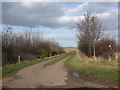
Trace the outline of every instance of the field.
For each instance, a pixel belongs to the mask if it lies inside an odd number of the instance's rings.
[[[68,52],[72,51],[76,51],[78,49],[76,48],[65,48],[63,49],[67,52],[68,50]]]

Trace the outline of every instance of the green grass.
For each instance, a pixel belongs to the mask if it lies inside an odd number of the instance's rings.
[[[91,76],[100,80],[111,80],[115,81],[113,80],[118,80],[118,72],[120,72],[117,68],[113,68],[117,66],[115,66],[117,62],[118,61],[106,61],[104,60],[95,62],[97,61],[80,60],[77,56],[78,55],[73,55],[72,57],[65,62],[65,66],[66,66],[71,69],[74,70],[76,70],[84,73],[89,75],[90,76]],[[111,67],[112,65],[112,69]]]
[[[45,61],[50,60],[54,58],[60,57],[62,55],[55,55],[57,56],[53,56],[49,58],[44,58],[36,60],[28,61],[24,61],[16,64],[12,64],[7,66],[3,66],[2,69],[2,76],[3,78],[12,74],[16,72],[21,69],[34,64]]]
[[[67,57],[68,56],[77,54],[76,53],[76,51],[71,51],[69,52],[64,54],[64,56],[58,59],[48,62],[49,63],[44,64],[44,67],[54,64],[63,59]]]
[[[67,55],[64,56],[60,58],[49,62],[45,64],[44,63],[44,67],[46,67],[50,65],[54,64],[61,60],[62,60],[67,57],[69,56]]]

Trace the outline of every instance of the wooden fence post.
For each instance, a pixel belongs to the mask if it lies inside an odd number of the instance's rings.
[[[18,56],[18,64],[20,61],[20,56]]]

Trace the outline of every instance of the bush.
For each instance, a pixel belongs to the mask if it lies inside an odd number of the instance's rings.
[[[40,57],[42,58],[48,56],[48,52],[47,51],[42,49],[41,51],[40,49]]]
[[[99,41],[96,43],[96,56],[101,56],[105,58],[114,57],[114,53],[117,49],[116,45],[116,41],[112,38],[104,37],[106,38],[103,38]],[[108,46],[111,45],[111,48]],[[112,51],[111,49],[112,47]]]

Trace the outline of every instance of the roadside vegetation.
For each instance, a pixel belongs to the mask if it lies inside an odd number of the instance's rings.
[[[74,55],[69,59],[65,62],[65,66],[69,68],[71,70],[81,72],[79,73],[84,74],[84,78],[87,78],[93,81],[93,82],[97,82],[103,84],[105,84],[112,83],[112,86],[113,85],[117,86],[119,81],[118,80],[118,74],[120,71],[119,69],[118,71],[118,60],[113,60],[109,61],[102,58],[97,58],[97,60],[94,60],[94,57],[93,59],[88,57],[85,55],[80,53],[79,55]],[[111,84],[108,84],[110,85],[111,85]]]
[[[104,32],[105,30],[104,26],[102,22],[97,16],[92,14],[89,12],[88,12],[84,15],[84,19],[81,20],[80,18],[77,23],[78,31],[79,34],[77,35],[78,39],[78,47],[79,51],[80,51],[89,57],[94,57],[95,60],[97,56],[98,57],[102,57],[106,59],[112,59],[116,57],[115,52],[117,52],[117,47],[118,47],[115,39],[111,37],[109,37],[109,35],[104,36],[103,30]]]
[[[2,76],[3,78],[17,72],[21,69],[34,64],[45,61],[50,60],[55,58],[56,60],[58,56],[59,57],[62,55],[57,55],[55,56],[49,57],[36,60],[33,60],[29,61],[31,60],[21,62],[16,64],[13,64],[5,66],[2,67]]]
[[[5,66],[5,65],[18,63],[20,61],[33,60],[37,60],[35,59],[41,58],[53,56],[55,55],[64,53],[64,49],[59,45],[59,43],[50,38],[48,39],[43,38],[43,33],[38,31],[34,31],[30,29],[32,28],[27,28],[22,32],[14,32],[14,28],[13,30],[12,26],[5,26],[4,24],[3,29],[5,29],[1,32],[2,36],[2,65]]]

